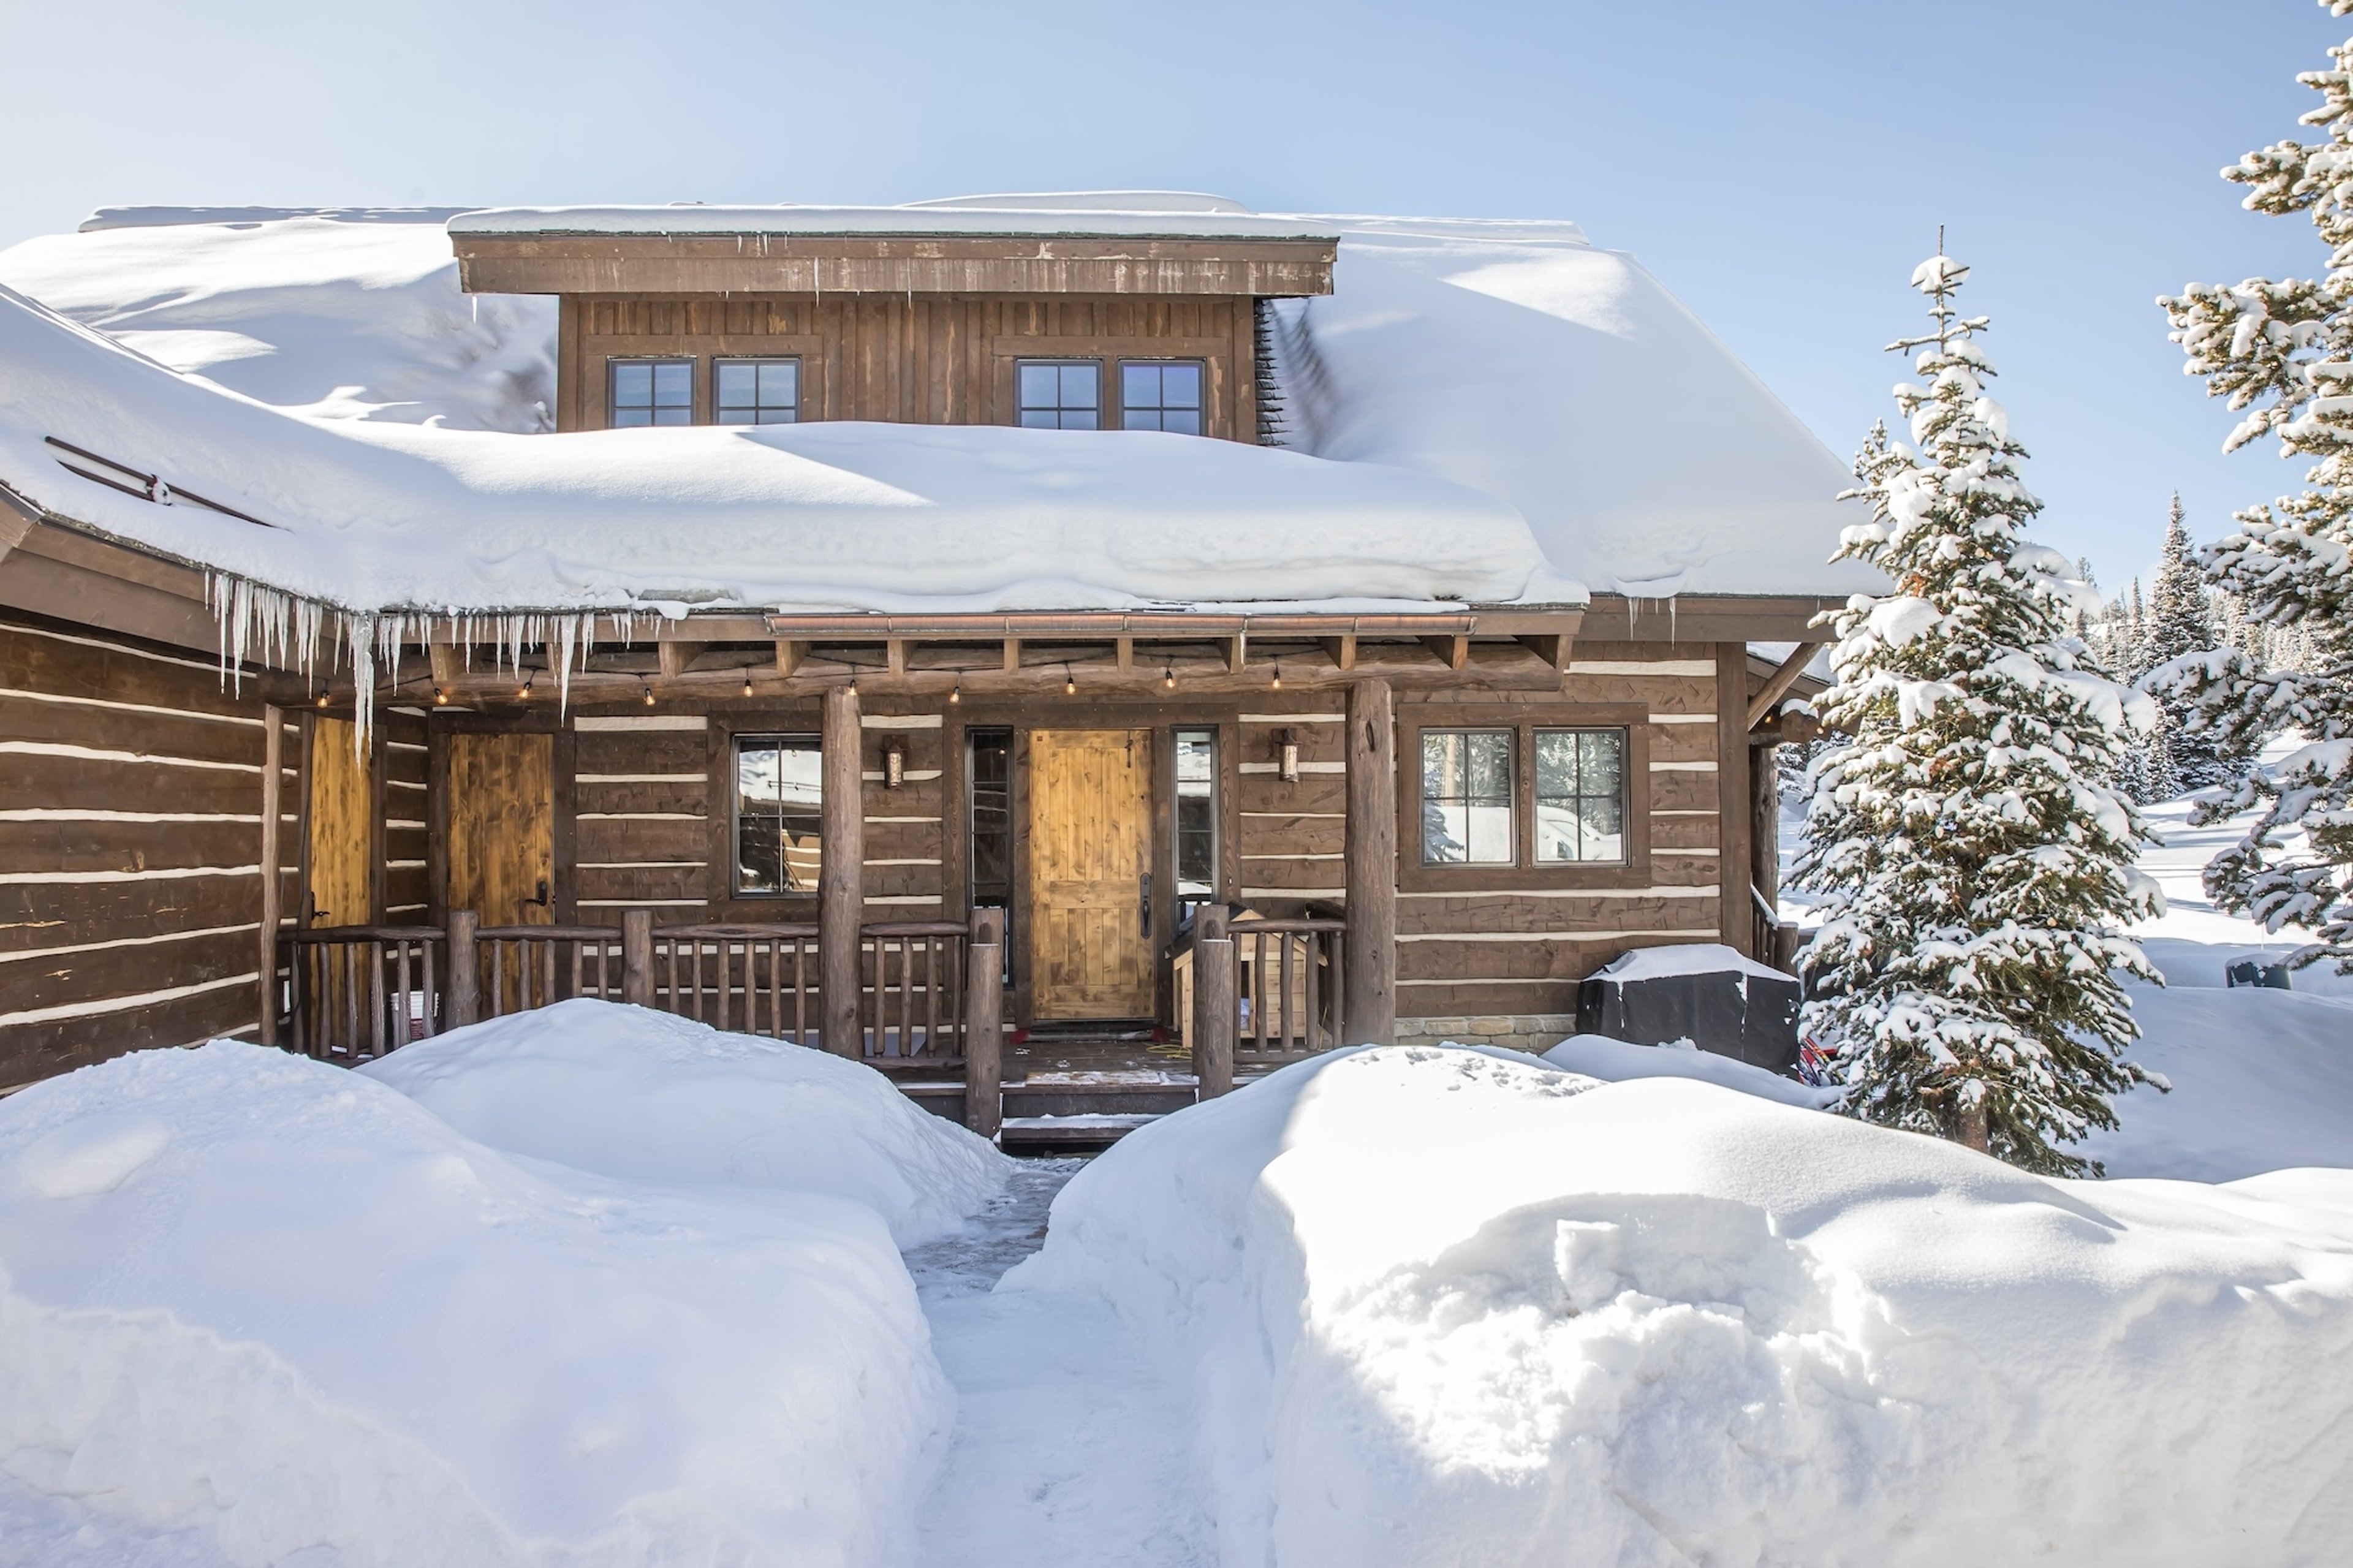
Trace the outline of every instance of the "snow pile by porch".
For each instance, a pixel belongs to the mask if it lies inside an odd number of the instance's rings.
[[[412,1044],[359,1070],[397,1089],[468,1136],[493,1148],[630,1182],[832,1194],[876,1209],[903,1248],[955,1230],[1000,1191],[1011,1163],[983,1138],[920,1108],[873,1068],[817,1050],[732,1033],[652,1010],[576,998]]]
[[[193,1051],[146,1051],[31,1087],[0,1104],[0,1479],[25,1529],[63,1514],[77,1560],[375,1563],[878,1563],[902,1560],[913,1542],[907,1502],[926,1477],[954,1413],[910,1280],[883,1224],[868,1206],[825,1194],[616,1179],[489,1149],[377,1079],[258,1047],[219,1042]],[[790,1115],[779,1136],[835,1136]]]
[[[1306,1564],[1609,1563],[2284,1564],[2327,1560],[2353,1529],[2353,1384],[2321,1373],[2353,1354],[2353,1172],[2293,1171],[2234,1184],[2044,1181],[1947,1144],[1678,1080],[1599,1084],[1521,1056],[1456,1049],[1373,1049],[1309,1062],[1131,1135],[1058,1198],[1045,1250],[1009,1277],[1006,1290],[1098,1290],[1193,1365],[1197,1456],[1225,1561]]]

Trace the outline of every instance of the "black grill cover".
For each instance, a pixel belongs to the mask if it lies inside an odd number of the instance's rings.
[[[1665,1045],[1687,1038],[1701,1048],[1781,1074],[1791,1074],[1799,1058],[1799,982],[1743,960],[1729,948],[1711,944],[1699,948],[1649,949],[1630,952],[1580,984],[1577,1016],[1578,1031],[1643,1045]]]

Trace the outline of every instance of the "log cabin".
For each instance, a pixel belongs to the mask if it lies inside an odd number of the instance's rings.
[[[1561,224],[1275,216],[1210,197],[983,197],[899,207],[503,208],[447,219],[460,288],[555,301],[552,432],[491,433],[303,417],[222,393],[12,292],[0,295],[0,1089],[139,1047],[237,1036],[348,1062],[468,1019],[576,994],[636,1000],[870,1059],[934,1107],[993,1133],[1003,1116],[1143,1115],[1335,1044],[1470,1038],[1540,1048],[1572,1031],[1577,982],[1631,946],[1705,941],[1777,957],[1770,752],[1825,609],[1878,584],[1831,554],[1842,468],[1640,265]],[[1003,1056],[1005,1041],[1168,1038],[1169,1069],[1088,1096]]]

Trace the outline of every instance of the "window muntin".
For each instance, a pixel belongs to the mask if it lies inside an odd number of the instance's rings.
[[[818,887],[820,862],[822,761],[821,741],[816,735],[742,735],[735,738],[736,801],[734,894],[752,897],[814,894]]]
[[[1620,862],[1626,860],[1626,731],[1621,729],[1538,729],[1534,731],[1534,806],[1535,858],[1537,864]]]
[[[1093,430],[1100,427],[1100,364],[1093,361],[1023,361],[1016,364],[1018,424],[1029,427]]]
[[[714,404],[716,422],[722,425],[759,425],[797,422],[800,395],[800,361],[792,358],[766,360],[724,358],[714,361]]]
[[[1122,427],[1198,435],[1203,432],[1204,365],[1198,361],[1162,362],[1127,361],[1120,364]]]
[[[1422,860],[1424,864],[1510,865],[1516,859],[1516,824],[1514,795],[1514,731],[1509,729],[1429,730],[1422,731]]]
[[[1176,893],[1180,900],[1210,900],[1216,896],[1218,864],[1218,778],[1217,731],[1213,729],[1179,729],[1175,731],[1175,802],[1174,845]]]
[[[693,421],[693,363],[692,360],[609,359],[609,426],[616,428],[691,425]]]

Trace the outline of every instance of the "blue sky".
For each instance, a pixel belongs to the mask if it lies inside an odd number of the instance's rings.
[[[2168,490],[2180,489],[2200,538],[2226,531],[2229,512],[2290,486],[2299,470],[2256,452],[2220,455],[2230,416],[2182,374],[2153,297],[2186,282],[2317,269],[2323,258],[2308,225],[2247,216],[2215,171],[2246,149],[2288,135],[2313,96],[2292,80],[2349,30],[2307,0],[1833,5],[1234,4],[1139,5],[423,4],[182,5],[0,0],[0,37],[9,43],[10,170],[0,188],[0,244],[69,226],[99,204],[474,204],[667,200],[887,202],[981,190],[1165,187],[1212,190],[1265,209],[1573,217],[1600,244],[1639,254],[1841,456],[1883,413],[1900,363],[1879,348],[1919,320],[1904,280],[1946,224],[1951,250],[1978,268],[1967,302],[1995,319],[1989,344],[2053,546],[2092,556],[2108,587],[2154,560]]]

